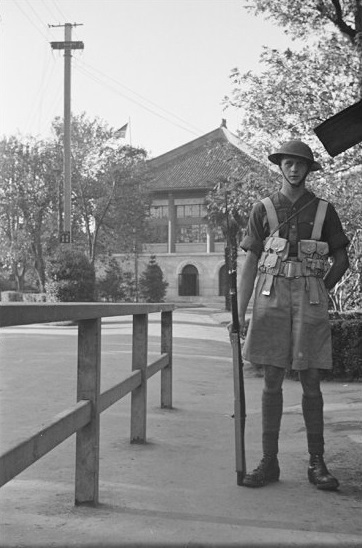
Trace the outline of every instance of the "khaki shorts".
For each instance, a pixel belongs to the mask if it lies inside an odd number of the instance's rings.
[[[309,368],[328,369],[332,368],[331,334],[328,311],[328,293],[321,278],[302,277],[289,279],[279,276],[274,277],[271,291],[269,296],[263,295],[262,290],[265,280],[265,274],[261,274],[256,285],[252,317],[243,350],[243,356],[246,360],[258,364],[268,365],[297,370],[304,370]],[[317,291],[319,298],[319,304],[310,304],[310,283],[314,284],[314,292]]]

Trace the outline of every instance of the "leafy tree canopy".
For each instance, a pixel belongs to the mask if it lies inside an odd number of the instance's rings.
[[[15,136],[1,139],[0,146],[1,172],[0,177],[0,253],[3,264],[11,270],[17,281],[18,288],[22,289],[24,275],[28,268],[35,269],[40,289],[44,290],[45,276],[45,268],[43,254],[44,249],[49,245],[55,234],[56,226],[53,221],[52,214],[56,210],[57,196],[57,182],[56,167],[57,150],[53,143],[32,138],[22,138]]]
[[[132,252],[138,241],[142,240],[146,217],[149,210],[148,180],[145,150],[125,145],[115,138],[113,129],[100,119],[90,119],[84,114],[72,118],[72,225],[73,245],[84,249],[93,264],[97,256],[115,251]],[[53,138],[45,142],[31,137],[11,136],[0,141],[0,265],[13,274],[19,290],[23,289],[25,277],[35,271],[38,288],[43,292],[46,279],[45,272],[45,260],[59,245],[59,234],[62,230],[63,204],[63,121],[58,118],[53,121]]]
[[[72,197],[74,214],[73,221],[74,238],[87,244],[89,257],[93,263],[98,254],[112,251],[116,249],[125,251],[130,249],[134,231],[142,229],[149,208],[147,186],[146,152],[142,149],[125,145],[114,137],[114,130],[110,129],[106,123],[96,118],[90,121],[84,113],[72,118]],[[52,127],[59,142],[62,138],[63,126],[61,119],[56,119]]]
[[[263,14],[278,25],[283,27],[286,33],[291,35],[295,38],[304,38],[313,33],[327,30],[331,27],[336,28],[354,44],[356,40],[356,20],[359,14],[360,4],[359,0],[274,0],[269,0],[266,2],[263,0],[250,0],[245,8],[255,15]]]

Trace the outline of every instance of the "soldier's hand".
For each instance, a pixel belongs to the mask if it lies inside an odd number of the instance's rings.
[[[247,330],[247,327],[244,319],[240,319],[239,317],[239,334],[242,339],[245,339]],[[231,321],[227,326],[228,331],[230,336],[233,330],[233,324]]]
[[[239,317],[239,330],[240,336],[243,340],[244,339],[246,338],[247,330],[247,326],[246,324],[245,317]]]

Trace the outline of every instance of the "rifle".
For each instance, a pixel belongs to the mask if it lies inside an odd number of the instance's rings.
[[[227,198],[227,191],[225,195],[226,220],[227,228],[227,239],[226,256],[228,261],[229,289],[230,300],[232,316],[232,323],[230,333],[230,338],[232,349],[233,375],[234,381],[234,415],[235,437],[235,449],[237,480],[237,485],[242,485],[246,472],[245,445],[245,426],[246,412],[244,382],[243,371],[243,362],[241,352],[240,333],[240,329],[237,300],[237,251],[236,234],[232,235],[230,225]]]

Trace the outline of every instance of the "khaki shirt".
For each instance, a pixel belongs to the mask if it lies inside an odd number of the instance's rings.
[[[315,216],[318,204],[318,200],[314,200],[309,207],[306,207],[302,212],[280,228],[279,236],[288,239],[290,246],[289,256],[297,256],[298,250],[298,242],[301,240],[306,240],[311,238]],[[264,248],[264,242],[270,234],[269,225],[265,208],[261,202],[257,202],[253,207],[250,216],[246,233],[240,245],[242,249],[246,251],[250,250],[256,253],[259,258]],[[329,253],[332,254],[335,250],[345,247],[349,244],[349,239],[345,234],[338,215],[332,204],[328,202],[328,206],[322,231],[321,240],[327,242],[329,246]],[[294,204],[282,193],[279,190],[270,196],[276,210],[279,222],[286,220],[289,216],[293,214],[314,198],[313,192],[307,191]]]

